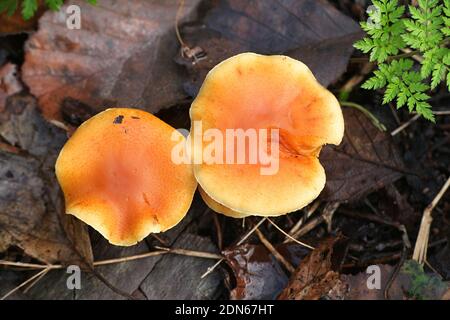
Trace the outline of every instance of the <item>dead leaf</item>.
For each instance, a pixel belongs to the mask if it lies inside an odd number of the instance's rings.
[[[288,284],[278,297],[279,300],[316,300],[321,298],[327,294],[334,287],[339,280],[339,271],[347,250],[347,241],[341,236],[327,238],[303,260],[298,268],[291,277]]]
[[[324,166],[327,176],[327,180],[325,188],[321,195],[322,199],[328,201],[336,201],[343,202],[356,200],[370,192],[383,187],[401,177],[404,172],[404,166],[398,151],[389,134],[378,130],[365,115],[358,111],[353,109],[344,109],[345,129],[345,134],[344,139],[340,146],[325,146],[320,155],[320,161]]]
[[[207,72],[214,66],[225,59],[239,53],[250,51],[265,54],[285,54],[301,60],[309,66],[323,85],[327,86],[338,78],[346,69],[349,58],[353,50],[352,43],[363,36],[358,24],[338,11],[326,1],[308,0],[293,1],[285,0],[268,0],[251,2],[235,0],[220,0],[218,5],[206,14],[202,25],[192,27],[188,25],[182,28],[183,39],[190,48],[196,48],[197,54],[194,58],[176,59],[179,63],[188,67],[189,77],[185,84],[185,89],[191,96],[195,96]]]
[[[0,245],[3,248],[12,245],[19,246],[30,256],[47,263],[60,262],[64,264],[74,263],[85,267],[91,264],[93,259],[87,228],[79,221],[65,214],[63,199],[54,174],[53,166],[59,150],[66,138],[64,132],[48,124],[37,111],[35,98],[25,95],[15,95],[8,100],[8,104],[5,111],[0,119],[0,136],[7,142],[20,148],[21,154],[13,154],[0,149],[0,217],[0,239],[7,239],[10,243]]]
[[[131,294],[142,291],[140,297],[147,299],[144,293],[146,289],[149,296],[160,297],[167,293],[176,294],[171,286],[167,286],[167,273],[164,279],[159,279],[153,284],[157,287],[165,285],[164,290],[159,292],[150,292],[152,285],[153,273],[156,269],[159,275],[172,268],[175,273],[176,265],[185,259],[190,262],[201,264],[201,268],[194,268],[197,275],[188,275],[189,279],[193,283],[217,284],[217,276],[221,277],[218,272],[212,275],[213,279],[206,279],[201,282],[197,272],[204,273],[204,265],[215,261],[196,258],[191,259],[185,256],[159,255],[142,259],[132,260],[120,263],[96,266],[96,270],[101,274],[115,287],[126,293]],[[67,290],[67,274],[65,269],[52,270],[27,293],[28,298],[39,300],[111,300],[124,299],[124,297],[114,292],[109,288],[92,273],[82,273],[82,283],[81,290]],[[203,244],[208,244],[203,237],[184,236],[197,223],[199,216],[205,212],[205,205],[200,197],[196,196],[186,217],[177,225],[168,231],[158,235],[164,240],[166,246],[180,248],[186,247],[186,240],[194,240],[195,243],[199,243],[198,238],[202,239]],[[162,244],[150,237],[134,246],[127,247],[113,246],[98,233],[93,233],[92,238],[94,256],[96,261],[101,261],[142,254],[154,250],[152,246]],[[180,294],[193,293],[193,287],[182,288]],[[165,259],[172,256],[178,259]],[[198,286],[202,289],[209,286]],[[200,247],[194,250],[202,250]],[[143,289],[139,289],[142,283]],[[185,268],[187,264],[182,264]]]
[[[20,92],[23,88],[18,76],[17,66],[11,63],[7,63],[0,68],[0,114],[4,110],[6,102],[7,97],[12,95],[15,93]]]
[[[449,282],[444,282],[436,275],[425,273],[420,265],[416,262],[412,260],[406,260],[399,273],[393,280],[389,290],[389,300],[435,299],[446,299],[446,290],[449,290],[450,286]],[[361,272],[355,275],[349,274],[344,274],[340,276],[339,281],[335,287],[327,294],[327,298],[337,300],[385,300],[384,293],[386,286],[394,271],[395,266],[385,265],[377,265],[380,269],[380,288],[369,288],[367,284],[369,276],[374,273]]]
[[[27,41],[26,48],[25,62],[22,69],[24,81],[29,87],[32,94],[38,97],[40,107],[47,118],[61,119],[60,105],[65,98],[72,98],[90,106],[97,111],[116,106],[137,107],[153,112],[172,105],[185,98],[177,65],[172,60],[179,47],[174,27],[178,0],[147,0],[125,1],[101,0],[94,6],[80,0],[69,1],[57,12],[46,12],[39,21],[39,30]],[[80,6],[82,14],[82,28],[78,30],[67,30],[65,11],[69,4],[76,4]],[[199,0],[186,0],[181,21],[187,20],[193,17]]]
[[[214,260],[176,255],[165,255],[162,258],[142,283],[139,287],[148,300],[162,299],[189,300],[208,300],[217,299],[220,294],[220,287],[221,277],[220,273],[216,271],[202,279],[201,276],[208,268],[215,264]],[[217,253],[217,248],[208,238],[202,237],[187,232],[181,234],[172,247],[207,252]],[[171,285],[166,284],[171,283]]]
[[[234,300],[249,300],[274,299],[285,286],[288,282],[288,278],[278,262],[263,245],[259,245],[243,244],[243,245],[225,250],[223,253],[226,259],[227,264],[232,268],[236,283],[236,287],[230,291],[230,298]],[[297,244],[283,244],[275,247],[292,265],[297,266],[301,260],[309,251]]]

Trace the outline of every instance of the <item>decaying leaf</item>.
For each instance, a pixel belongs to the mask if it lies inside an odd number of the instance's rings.
[[[179,0],[145,0],[127,1],[99,0],[96,6],[88,5],[85,0],[69,1],[57,12],[46,12],[39,21],[39,30],[27,41],[25,61],[23,68],[23,79],[29,87],[32,94],[38,97],[40,107],[47,118],[61,119],[60,104],[67,98],[77,99],[98,111],[115,106],[139,107],[154,112],[178,102],[186,96],[183,92],[179,69],[172,59],[177,52],[179,45],[176,39],[174,26]],[[68,30],[66,26],[66,7],[71,4],[77,4],[82,10],[82,28],[78,30]],[[199,0],[186,0],[180,22],[193,17]]]
[[[328,146],[324,147],[320,155],[320,160],[326,170],[327,176],[327,180],[325,188],[321,195],[322,199],[329,201],[337,201],[342,202],[356,200],[368,193],[391,183],[401,177],[404,171],[404,166],[398,151],[391,139],[390,135],[377,129],[363,113],[353,109],[344,109],[345,129],[345,134],[344,139],[340,146]]]
[[[216,299],[220,293],[220,285],[221,277],[219,272],[217,271],[202,279],[201,275],[216,262],[214,260],[176,255],[165,255],[141,284],[139,287],[148,300],[161,299],[173,299],[178,300],[182,299],[193,300],[207,300]],[[178,237],[173,246],[179,248],[208,252],[217,252],[217,248],[208,238],[202,237],[185,232]],[[171,283],[171,285],[166,284]]]
[[[4,110],[6,102],[7,97],[12,95],[22,90],[22,85],[18,78],[17,66],[11,63],[7,63],[0,68],[0,113]]]
[[[186,66],[189,72],[189,77],[185,84],[185,89],[191,96],[195,96],[207,72],[218,63],[236,54],[249,51],[265,54],[285,54],[301,60],[311,68],[320,82],[326,86],[337,79],[346,69],[348,60],[353,50],[352,43],[363,36],[359,26],[351,19],[341,13],[325,1],[309,0],[290,1],[286,0],[265,0],[252,2],[236,0],[220,0],[218,5],[207,13],[202,25],[196,26],[185,26],[182,31],[184,41],[192,50],[192,55],[186,55],[184,59],[176,59],[179,63]]]
[[[288,277],[278,262],[263,245],[259,245],[243,244],[243,245],[225,250],[223,253],[226,259],[226,261],[233,271],[234,276],[236,280],[236,286],[230,293],[230,298],[234,300],[267,299],[274,299],[286,285],[288,281]],[[292,265],[297,266],[301,260],[309,251],[297,244],[282,244],[275,247]]]
[[[9,143],[20,148],[21,153],[13,154],[0,150],[0,239],[11,243],[3,243],[0,247],[5,248],[10,245],[15,245],[21,247],[30,256],[48,263],[60,262],[64,264],[69,263],[75,263],[81,266],[86,266],[92,263],[92,253],[89,238],[86,227],[72,217],[64,214],[64,206],[62,196],[54,175],[53,166],[58,151],[65,140],[65,133],[47,123],[38,112],[35,99],[26,95],[17,95],[10,98],[5,110],[0,118],[0,136]]]
[[[399,272],[392,280],[388,293],[388,299],[392,300],[431,299],[448,299],[445,294],[450,288],[450,284],[441,280],[439,276],[425,273],[422,267],[416,262],[412,260],[406,260]],[[355,275],[349,274],[342,274],[339,279],[334,288],[327,294],[327,298],[339,300],[384,300],[386,287],[394,272],[396,266],[384,265],[376,265],[379,270],[376,275],[373,271],[369,272],[361,272]],[[379,277],[379,287],[375,287],[374,275]]]
[[[347,250],[347,241],[341,236],[331,237],[326,239],[302,261],[300,265],[292,276],[288,284],[278,297],[279,300],[315,300],[320,299],[336,286],[339,280],[339,271]]]

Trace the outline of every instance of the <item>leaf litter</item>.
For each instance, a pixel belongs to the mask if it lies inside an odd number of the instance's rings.
[[[187,127],[189,123],[188,108],[190,99],[195,96],[205,75],[215,64],[237,53],[251,51],[267,54],[285,54],[306,62],[323,85],[337,85],[345,72],[353,50],[352,43],[363,35],[356,22],[325,1],[300,0],[296,2],[281,0],[264,0],[251,5],[238,0],[185,1],[181,11],[177,1],[146,1],[120,2],[101,0],[97,7],[88,6],[82,1],[67,1],[80,5],[85,15],[81,34],[66,32],[63,12],[46,12],[39,20],[39,28],[26,43],[25,61],[19,76],[16,65],[4,64],[0,78],[7,76],[6,88],[0,87],[0,205],[0,251],[0,255],[26,261],[31,258],[47,263],[72,263],[92,265],[94,254],[96,259],[110,258],[148,251],[155,243],[150,239],[136,247],[136,251],[113,250],[91,230],[63,213],[63,200],[53,174],[53,164],[58,151],[66,139],[66,133],[43,119],[56,119],[63,129],[67,124],[75,127],[94,114],[108,107],[123,106],[139,107],[162,116],[168,122]],[[291,276],[262,245],[251,244],[233,245],[234,239],[225,239],[225,259],[231,270],[230,297],[237,299],[260,298],[325,299],[382,299],[382,290],[368,292],[365,283],[368,275],[363,272],[351,274],[344,267],[350,258],[346,247],[353,245],[342,236],[327,237],[321,226],[314,225],[315,229],[302,236],[315,243],[316,250],[310,252],[294,243],[280,245],[280,235],[269,234],[275,248],[297,269]],[[415,173],[405,169],[399,143],[377,129],[361,112],[345,109],[346,136],[341,147],[324,147],[320,157],[328,176],[326,188],[319,201],[338,203],[343,202],[354,211],[377,190],[403,184],[412,182]],[[148,298],[157,270],[173,268],[185,260],[153,258],[106,266],[104,272],[113,284],[128,294],[144,299]],[[408,262],[393,281],[389,298],[400,299],[408,298],[421,299],[445,297],[446,284]],[[64,291],[64,273],[60,270],[52,272],[29,291],[28,298],[123,298],[90,274],[88,289],[78,296],[68,296],[58,289],[50,290],[49,283],[58,283]],[[172,238],[170,244],[186,232],[210,234],[215,239],[214,230],[199,230],[200,226],[191,216],[204,217],[205,205],[196,197],[197,204],[191,209],[190,218],[183,226],[161,236]],[[219,284],[213,281],[200,284],[210,298],[216,297]],[[327,221],[328,231],[341,229],[343,219],[331,216]],[[278,224],[288,229],[299,213],[281,218]],[[380,264],[384,282],[395,271],[393,266]],[[194,237],[198,247],[214,251],[206,239]],[[180,16],[178,26],[181,32],[181,48],[174,28],[177,11]],[[22,80],[37,100],[26,94],[18,94],[22,89]],[[17,277],[7,275],[7,283],[18,283]],[[128,284],[119,279],[127,273],[132,281]],[[410,278],[409,286],[399,281],[407,274]],[[228,230],[241,230],[227,220]],[[167,296],[177,298],[177,292],[166,292]],[[206,297],[178,290],[192,297]],[[17,218],[28,223],[18,225]],[[220,274],[214,273],[213,279],[220,279]],[[445,252],[445,243],[440,252]]]

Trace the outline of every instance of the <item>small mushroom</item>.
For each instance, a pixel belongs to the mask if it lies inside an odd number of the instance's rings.
[[[251,215],[266,216],[278,216],[301,209],[315,199],[325,186],[326,178],[324,169],[317,158],[323,144],[340,144],[344,133],[344,119],[339,103],[332,93],[319,84],[307,66],[301,62],[285,56],[267,56],[250,53],[243,53],[230,58],[220,63],[209,72],[190,110],[192,124],[190,136],[193,141],[200,135],[195,130],[195,123],[201,123],[203,132],[211,129],[220,131],[225,138],[228,129],[255,129],[259,138],[261,129],[277,130],[278,134],[276,139],[267,138],[267,142],[275,142],[279,151],[278,158],[278,170],[273,174],[262,174],[260,170],[268,165],[260,159],[252,163],[248,161],[254,150],[246,142],[245,147],[246,163],[228,163],[225,159],[221,162],[194,161],[194,174],[200,186],[200,193],[207,204],[215,211],[234,217],[243,217]],[[192,143],[193,156],[203,155],[210,145],[203,143]],[[230,153],[225,141],[217,143],[224,146],[223,158]]]
[[[190,164],[175,164],[171,158],[172,148],[185,138],[173,128],[149,113],[137,109],[115,108],[99,113],[82,124],[69,139],[61,151],[55,165],[56,175],[64,194],[67,213],[77,217],[97,230],[112,244],[124,246],[132,245],[143,239],[150,233],[155,233],[167,230],[178,224],[188,211],[197,185]]]

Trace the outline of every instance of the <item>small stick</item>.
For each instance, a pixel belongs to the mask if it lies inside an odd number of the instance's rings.
[[[400,132],[402,131],[410,125],[415,121],[418,119],[419,119],[420,115],[418,114],[416,114],[416,115],[406,122],[401,125],[397,128],[391,132],[391,136],[395,136],[396,135]]]
[[[125,262],[142,259],[149,257],[156,256],[169,253],[166,251],[161,251],[154,251],[136,255],[125,257],[110,259],[93,262],[94,266],[100,266],[104,265],[115,264]]]
[[[48,268],[43,270],[47,272],[44,272],[38,277],[26,288],[25,288],[23,292],[26,293],[35,285],[52,269],[50,268]]]
[[[210,259],[219,259],[217,260],[223,259],[223,256],[213,253],[197,251],[188,250],[184,249],[171,248],[167,248],[156,246],[155,247],[155,248],[166,251],[168,253],[176,254],[181,255],[195,257]]]
[[[250,237],[255,231],[267,218],[268,217],[264,217],[239,241],[237,242],[236,246],[238,246],[240,245]],[[220,263],[224,261],[224,258],[221,258],[220,260],[216,262],[213,266],[209,267],[205,273],[201,276],[201,279],[205,278],[208,275],[214,271],[220,264]]]
[[[329,223],[340,204],[339,202],[329,202],[325,207],[322,214],[316,217],[307,223],[301,228],[293,234],[290,235],[294,238],[298,238],[312,230],[318,225],[322,223],[323,222]],[[284,242],[289,242],[292,240],[288,239]]]
[[[315,248],[294,238],[291,236],[276,224],[269,218],[268,219],[268,220],[271,224],[288,238],[294,242],[312,250],[316,249]]]
[[[188,250],[182,249],[173,249],[161,247],[156,247],[160,251],[153,251],[141,254],[125,257],[96,261],[92,264],[95,266],[100,266],[114,264],[136,260],[143,259],[149,257],[156,256],[169,253],[182,255],[196,257],[212,259],[222,259],[223,257],[219,255],[212,253],[197,251]],[[63,266],[59,264],[57,265],[52,265],[36,264],[17,262],[8,261],[4,260],[0,260],[0,265],[18,267],[30,269],[47,269],[54,270],[63,268]]]
[[[222,230],[220,223],[219,218],[217,214],[213,214],[213,220],[215,225],[217,236],[217,241],[219,250],[222,250],[223,245],[223,241]]]
[[[152,233],[149,235],[165,246],[169,246],[169,243],[164,239],[156,234]]]
[[[25,286],[29,283],[33,281],[35,279],[39,277],[43,274],[47,273],[50,269],[51,268],[47,268],[40,271],[25,281],[23,282],[18,286],[11,290],[3,296],[0,299],[0,300],[4,300],[11,295],[21,288]]]
[[[431,215],[433,210],[436,206],[447,190],[450,186],[450,176],[446,182],[438,193],[432,201],[427,207],[424,211],[423,214],[419,231],[416,242],[412,259],[423,265],[423,264],[426,259],[428,246],[430,227],[431,227],[432,217]]]
[[[289,232],[289,234],[292,238],[293,233],[294,235],[302,225],[306,219],[308,219],[317,209],[320,205],[320,201],[315,201],[307,211],[303,217],[293,226]],[[287,239],[283,242],[286,243],[288,239]]]
[[[290,273],[294,273],[295,272],[295,268],[280,254],[270,242],[257,227],[255,231],[255,232],[264,246],[268,249],[270,253],[274,255],[274,256],[279,262],[283,264],[283,265]]]

